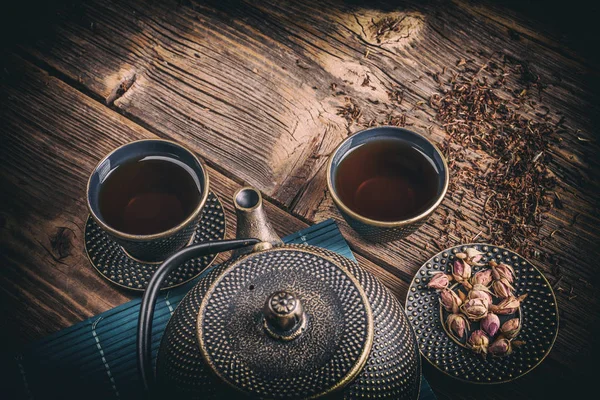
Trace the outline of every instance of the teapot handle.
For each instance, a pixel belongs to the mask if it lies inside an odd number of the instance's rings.
[[[144,293],[141,305],[138,323],[137,346],[137,354],[138,368],[145,391],[148,392],[154,381],[154,374],[152,366],[152,348],[151,350],[152,323],[155,305],[160,288],[169,273],[181,264],[193,258],[205,255],[218,253],[226,251],[233,250],[260,243],[259,239],[237,239],[233,240],[223,240],[189,246],[179,251],[171,256],[161,264],[152,276]]]

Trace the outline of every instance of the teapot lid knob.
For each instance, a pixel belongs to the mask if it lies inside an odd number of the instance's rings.
[[[306,326],[306,319],[301,301],[297,296],[288,291],[281,290],[273,293],[269,296],[263,307],[264,323],[264,327],[267,333],[274,338],[286,341],[294,339],[300,335]]]

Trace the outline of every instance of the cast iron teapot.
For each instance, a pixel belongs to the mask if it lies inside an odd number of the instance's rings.
[[[419,393],[421,376],[420,358],[415,337],[399,302],[374,276],[351,261],[331,251],[308,245],[284,245],[274,232],[264,213],[261,195],[257,190],[247,187],[239,190],[234,197],[237,216],[237,238],[256,237],[188,246],[166,260],[153,276],[143,298],[138,331],[138,362],[144,385],[150,394],[167,395],[171,398],[233,399],[242,398],[293,399],[319,397],[353,399],[371,398],[416,399]],[[155,375],[151,361],[151,327],[154,307],[160,286],[169,272],[191,257],[235,249],[233,257],[204,276],[179,304],[169,321],[158,351]]]

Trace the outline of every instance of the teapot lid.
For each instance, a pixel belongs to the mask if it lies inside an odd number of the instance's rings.
[[[233,262],[211,285],[202,301],[197,322],[197,336],[203,358],[216,375],[237,389],[255,396],[270,398],[298,398],[317,397],[341,388],[353,380],[365,364],[373,342],[373,318],[369,303],[362,288],[354,276],[342,266],[326,256],[322,250],[305,246],[284,246],[247,255]]]

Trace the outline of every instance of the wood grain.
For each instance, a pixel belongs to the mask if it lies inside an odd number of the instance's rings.
[[[361,263],[380,277],[402,300],[415,270],[437,250],[436,243],[458,244],[444,225],[445,217],[459,212],[467,217],[457,223],[477,241],[498,242],[484,230],[483,200],[459,185],[458,193],[450,193],[428,223],[416,233],[397,243],[376,246],[362,240],[344,224],[326,191],[324,170],[327,156],[344,137],[369,124],[386,124],[393,118],[404,118],[409,127],[440,143],[447,136],[427,102],[439,87],[430,75],[444,71],[449,77],[459,60],[481,67],[496,53],[529,65],[540,78],[545,90],[528,94],[539,106],[547,106],[556,121],[564,115],[566,128],[551,146],[552,170],[557,177],[563,207],[554,209],[543,224],[541,251],[559,261],[561,276],[548,263],[532,259],[557,288],[562,327],[553,352],[540,368],[520,381],[492,389],[460,385],[427,369],[441,398],[535,398],[575,390],[584,383],[577,374],[587,375],[595,355],[587,349],[599,332],[600,303],[596,267],[600,229],[598,208],[599,178],[597,120],[598,113],[597,72],[586,61],[525,19],[500,7],[463,1],[387,2],[244,1],[160,2],[94,0],[59,12],[46,35],[17,48],[18,57],[10,60],[2,78],[2,148],[0,219],[2,316],[18,342],[29,341],[126,301],[130,295],[107,285],[88,267],[80,245],[86,211],[83,201],[85,179],[97,160],[117,145],[142,137],[170,138],[186,144],[208,161],[214,189],[226,205],[229,236],[235,230],[229,198],[240,184],[254,184],[271,200],[266,206],[280,234],[329,218],[336,218]],[[508,75],[509,88],[520,90],[524,84],[521,76]],[[537,120],[535,106],[521,109],[530,119]],[[393,30],[379,30],[384,20],[396,23]],[[338,114],[349,107],[355,113],[345,118]],[[402,102],[392,101],[389,93],[401,94]],[[473,159],[486,156],[470,150]]]
[[[221,11],[203,7],[203,13],[175,4],[141,2],[126,4],[101,1],[94,4],[82,5],[81,14],[65,16],[64,24],[58,25],[47,41],[42,39],[27,51],[46,62],[106,103],[160,135],[183,139],[213,165],[237,170],[237,178],[259,187],[285,205],[291,202],[298,186],[310,177],[323,149],[330,147],[341,138],[343,121],[335,115],[335,108],[320,104],[313,87],[327,85],[325,73],[308,75],[303,68],[308,68],[286,46],[262,34],[242,19],[225,15]]]
[[[3,144],[0,155],[4,162],[0,175],[0,182],[3,193],[1,205],[2,228],[0,232],[2,274],[0,280],[3,314],[12,315],[16,319],[3,329],[11,331],[20,343],[28,342],[114,307],[132,298],[132,293],[116,288],[102,279],[89,264],[82,247],[83,228],[88,214],[85,202],[85,186],[90,172],[104,155],[112,149],[133,140],[156,136],[21,59],[13,58],[5,67],[2,83],[2,108]],[[211,188],[221,199],[225,206],[228,238],[235,236],[235,218],[231,198],[240,185],[209,168]],[[266,207],[276,229],[282,236],[303,228],[308,225],[267,202]],[[399,298],[405,296],[407,285],[392,274],[383,274],[383,280]],[[379,271],[375,265],[361,257],[360,262],[374,273]],[[223,253],[218,260],[229,258]]]

